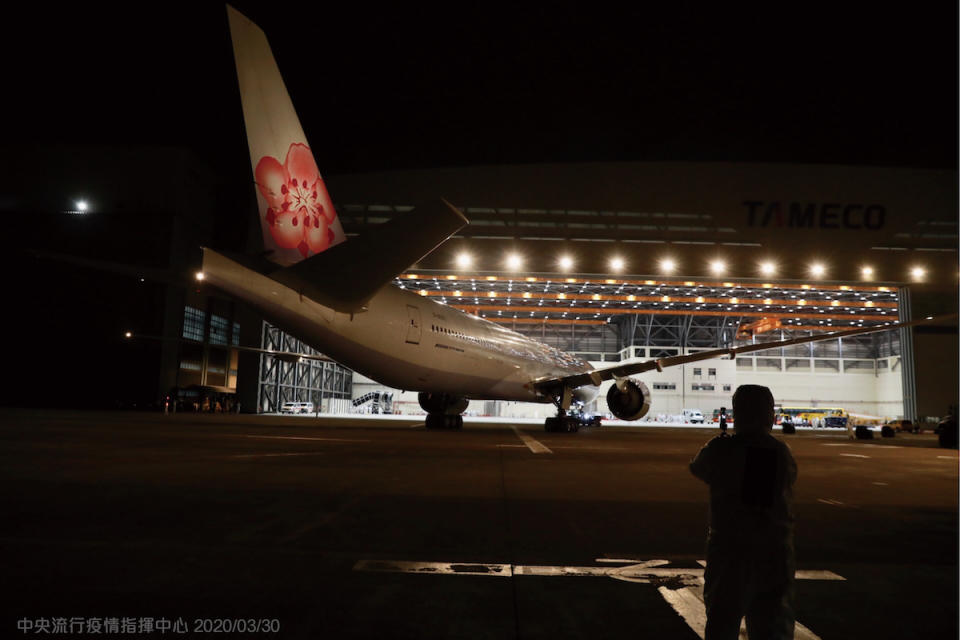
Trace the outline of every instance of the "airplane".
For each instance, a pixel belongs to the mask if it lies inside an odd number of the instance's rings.
[[[546,431],[576,431],[581,421],[567,413],[573,404],[585,405],[597,396],[602,382],[614,379],[606,396],[611,413],[622,420],[639,420],[650,410],[651,390],[635,374],[702,360],[920,324],[932,319],[827,333],[822,335],[595,368],[584,360],[500,326],[395,286],[393,280],[469,222],[453,205],[442,199],[420,206],[347,241],[263,30],[229,5],[227,11],[265,251],[260,257],[232,255],[204,247],[198,279],[253,307],[271,323],[343,365],[385,385],[416,392],[429,429],[455,429],[463,427],[462,415],[470,400],[498,400],[554,403],[558,414],[545,420]]]

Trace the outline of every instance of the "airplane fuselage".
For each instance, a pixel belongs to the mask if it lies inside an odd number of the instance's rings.
[[[270,278],[206,248],[204,252],[203,273],[208,282],[254,307],[269,321],[342,364],[385,385],[403,390],[445,393],[469,398],[545,402],[551,400],[536,391],[531,381],[543,378],[556,378],[591,370],[587,362],[488,321],[465,313],[394,285],[386,285],[367,303],[365,311],[353,314],[339,313]],[[577,391],[578,400],[587,402],[595,396],[596,388],[588,387]]]

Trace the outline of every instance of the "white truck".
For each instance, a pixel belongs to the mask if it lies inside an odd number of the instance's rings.
[[[683,409],[681,414],[684,422],[696,424],[704,424],[704,418],[702,412],[698,409]]]

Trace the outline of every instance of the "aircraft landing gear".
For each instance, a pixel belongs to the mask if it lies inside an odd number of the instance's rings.
[[[577,417],[564,414],[552,417],[545,418],[545,431],[550,432],[578,432],[580,425],[580,421]]]
[[[463,419],[461,415],[453,415],[434,413],[428,413],[425,422],[427,429],[436,429],[457,430],[463,428]]]
[[[557,416],[553,417],[549,417],[545,419],[545,432],[578,432],[580,425],[580,421],[578,417],[568,415],[567,409],[570,405],[569,391],[565,390],[566,394],[559,397],[553,397],[552,399],[557,409]]]

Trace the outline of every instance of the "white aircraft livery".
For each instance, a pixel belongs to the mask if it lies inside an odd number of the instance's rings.
[[[567,415],[572,404],[593,401],[603,380],[615,379],[606,397],[612,414],[631,421],[643,417],[650,408],[650,392],[644,383],[628,376],[683,363],[904,326],[908,323],[858,329],[772,343],[717,350],[595,369],[583,360],[482,319],[438,303],[394,285],[392,280],[469,222],[455,207],[443,200],[417,208],[347,242],[263,30],[230,6],[227,8],[266,259],[227,255],[204,247],[200,278],[257,310],[267,320],[340,363],[390,387],[418,392],[428,428],[459,428],[470,398],[555,403],[559,416],[546,419],[546,430],[576,430],[579,420]]]

